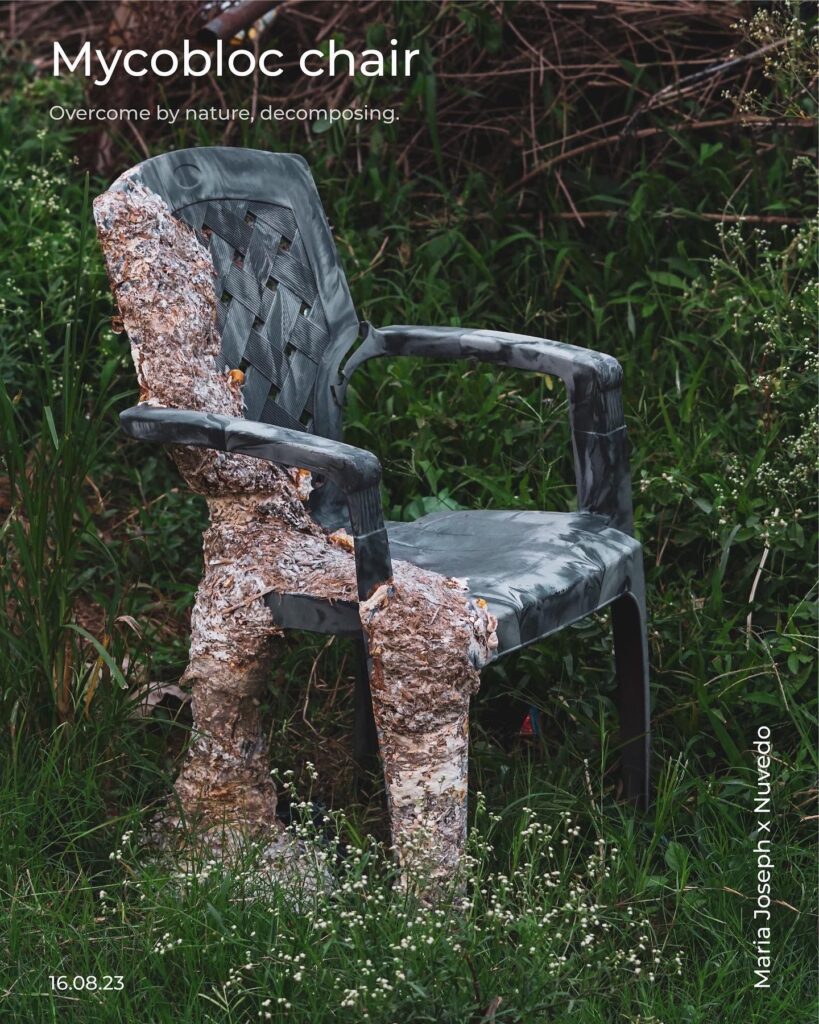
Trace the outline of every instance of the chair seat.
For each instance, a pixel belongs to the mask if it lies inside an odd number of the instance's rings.
[[[472,595],[483,598],[498,621],[499,656],[542,638],[606,605],[630,587],[634,559],[640,557],[640,544],[633,538],[608,526],[607,518],[587,513],[487,510],[434,513],[409,523],[387,523],[391,556],[446,576],[465,579]]]

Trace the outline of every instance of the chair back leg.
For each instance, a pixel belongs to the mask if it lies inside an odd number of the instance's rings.
[[[356,672],[354,694],[353,754],[359,776],[359,786],[362,786],[367,776],[376,771],[378,764],[378,742],[368,675],[368,661],[365,642],[361,639],[355,641]]]
[[[645,597],[642,589],[625,594],[611,605],[617,682],[617,700],[620,719],[622,772],[624,796],[645,810],[650,803],[650,710],[648,656]]]

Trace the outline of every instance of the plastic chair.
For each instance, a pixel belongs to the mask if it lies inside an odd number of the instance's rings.
[[[218,319],[225,368],[242,368],[245,419],[137,405],[121,415],[122,428],[134,439],[228,450],[312,471],[317,478],[309,509],[326,529],[346,527],[353,537],[359,599],[391,577],[391,555],[447,576],[466,578],[471,594],[485,599],[498,620],[498,658],[536,642],[607,606],[612,609],[624,796],[646,807],[649,797],[649,688],[642,547],[632,536],[632,501],[621,391],[622,370],[615,358],[566,344],[489,330],[408,326],[374,327],[357,316],[318,193],[305,161],[300,156],[232,148],[199,148],[168,153],[143,162],[132,172],[194,230],[210,251],[217,275]],[[376,356],[475,359],[559,377],[567,387],[578,502],[578,511],[450,511],[428,515],[412,523],[384,523],[380,494],[381,467],[373,453],[341,443],[344,397],[352,372],[365,361]],[[361,654],[356,688],[355,755],[362,761],[377,748],[369,691],[366,654],[356,604],[272,592],[265,598],[280,627],[356,637]]]

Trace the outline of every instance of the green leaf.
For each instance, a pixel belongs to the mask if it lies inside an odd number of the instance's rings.
[[[63,627],[73,630],[90,642],[109,669],[112,676],[122,689],[128,689],[128,684],[120,668],[109,653],[97,639],[84,628],[74,623],[66,623]]]
[[[676,275],[665,271],[649,271],[649,277],[654,283],[684,291],[688,290],[688,284],[682,279]]]
[[[44,415],[55,450],[59,450],[60,444],[58,434],[55,423],[52,410],[50,406],[44,406]]]
[[[673,840],[669,844],[665,852],[665,862],[669,868],[678,874],[683,871],[688,861],[688,852],[682,844]]]
[[[632,307],[630,300],[627,304],[627,327],[632,337],[635,337],[636,333],[636,323]]]

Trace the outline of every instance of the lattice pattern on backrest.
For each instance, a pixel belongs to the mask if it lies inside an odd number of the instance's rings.
[[[224,199],[196,203],[181,210],[179,215],[196,230],[201,242],[209,248],[217,275],[218,321],[225,369],[240,368],[245,374],[243,393],[246,417],[290,428],[310,430],[314,387],[319,366],[331,338],[314,275],[292,211],[283,206],[253,201]]]

